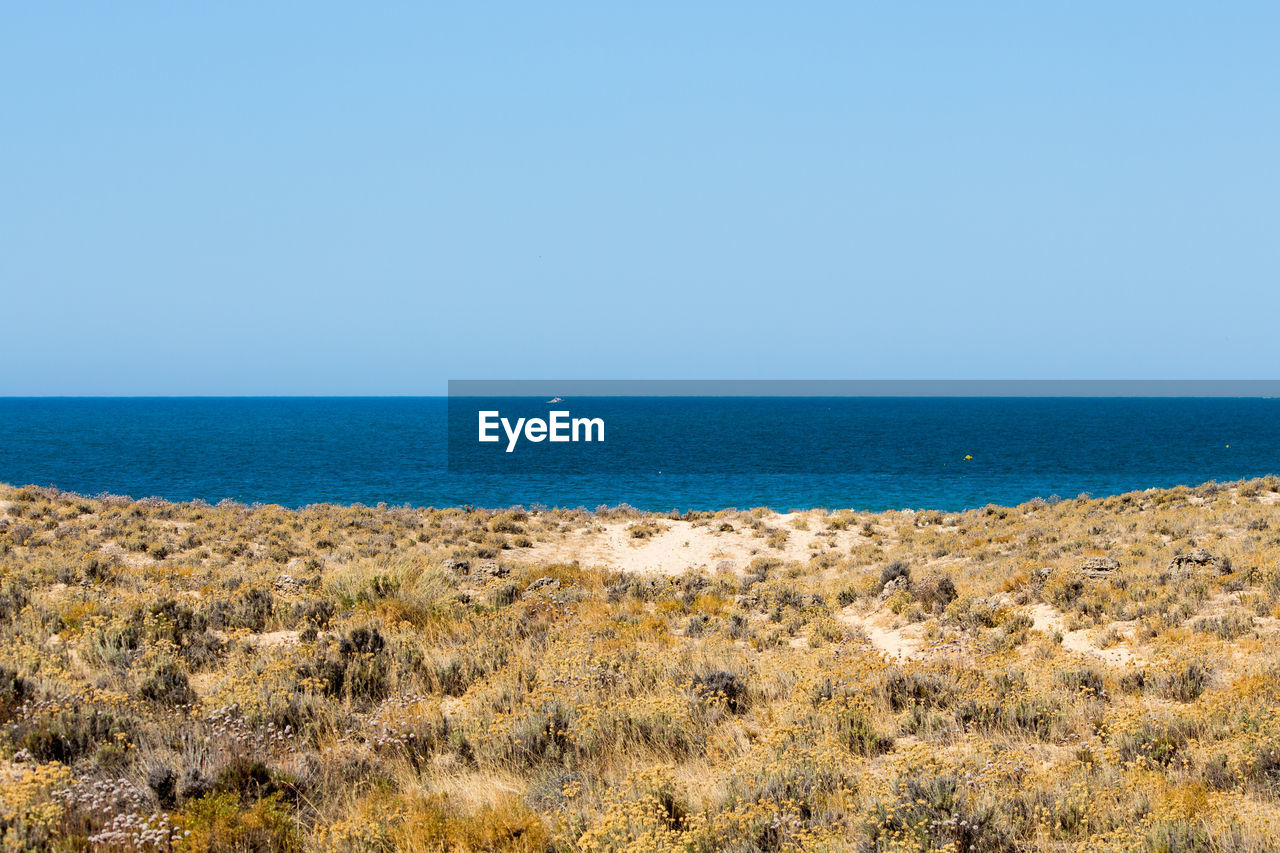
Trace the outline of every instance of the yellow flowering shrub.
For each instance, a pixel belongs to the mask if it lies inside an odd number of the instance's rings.
[[[302,509],[142,500],[0,486],[0,832],[7,849],[113,850],[540,851],[1165,851],[1274,849],[1280,812],[1280,480],[1266,479],[958,512],[809,512],[783,518],[765,509],[651,516],[626,507],[583,510],[310,506]],[[613,557],[672,545],[664,564],[636,571]],[[683,559],[685,545],[699,535],[712,543],[703,566]]]

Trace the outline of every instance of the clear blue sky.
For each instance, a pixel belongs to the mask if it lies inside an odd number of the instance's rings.
[[[142,4],[4,3],[0,29],[0,302],[5,342],[0,394],[442,394],[447,378],[1280,378],[1280,5],[1272,3],[1024,3]]]

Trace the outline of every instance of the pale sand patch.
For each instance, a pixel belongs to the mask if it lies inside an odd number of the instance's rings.
[[[853,604],[839,612],[838,617],[840,621],[860,629],[874,647],[891,657],[904,659],[922,655],[924,643],[922,623],[910,624],[895,628],[883,614],[863,614],[856,611]]]
[[[217,676],[213,673],[207,672],[201,672],[189,676],[188,681],[190,687],[197,696],[203,697],[209,694],[217,680]]]
[[[1199,612],[1185,620],[1184,624],[1190,625],[1199,620],[1208,617],[1222,615],[1240,602],[1239,592],[1220,592],[1206,599],[1203,606]]]
[[[256,648],[270,648],[285,645],[295,645],[298,641],[300,632],[296,630],[280,630],[272,632],[239,634],[232,635],[219,631],[212,631],[214,635],[224,640],[234,638],[239,639]]]
[[[47,600],[54,603],[61,601],[69,596],[71,589],[69,585],[63,582],[58,582],[49,587],[44,590],[44,594]]]
[[[156,561],[144,553],[132,552],[128,551],[114,541],[106,541],[99,548],[104,553],[119,557],[124,564],[130,568],[138,568],[156,563]]]
[[[71,672],[81,678],[88,680],[90,671],[83,660],[76,645],[72,644],[67,645],[68,666]]]
[[[645,538],[633,538],[629,528],[636,522],[622,520],[598,522],[596,527],[571,531],[553,542],[540,542],[521,552],[522,556],[549,563],[579,562],[639,573],[680,574],[690,569],[712,572],[725,568],[741,574],[756,557],[767,557],[788,561],[807,562],[813,554],[834,550],[847,553],[854,543],[865,539],[858,530],[826,531],[820,521],[814,520],[809,531],[793,529],[792,524],[802,513],[773,514],[762,519],[766,526],[786,531],[789,537],[780,549],[770,546],[765,538],[732,517],[724,520],[735,527],[733,531],[719,532],[719,520],[699,526],[689,521],[656,518],[648,519],[664,529]]]
[[[1056,633],[1062,635],[1062,646],[1066,650],[1091,656],[1113,665],[1143,664],[1145,661],[1122,643],[1106,648],[1100,647],[1092,638],[1090,628],[1067,632],[1063,614],[1051,606],[1042,602],[1032,606],[1033,629],[1049,635]],[[1116,622],[1109,627],[1121,630],[1129,624]]]

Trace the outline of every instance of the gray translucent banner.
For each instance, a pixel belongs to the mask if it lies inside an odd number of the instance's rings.
[[[1163,397],[1280,398],[1280,380],[586,380],[578,379],[500,380],[449,380],[447,393],[452,397],[600,397],[621,396],[658,397],[1099,397],[1159,398]]]
[[[1066,475],[1065,482],[1095,482],[1111,472],[1133,471],[1133,482],[1196,482],[1267,474],[1280,464],[1280,381],[697,381],[479,380],[450,382],[448,405],[448,463],[451,471],[514,476],[605,478],[614,483],[623,475],[715,474],[748,478],[764,474],[846,473],[866,477],[996,477],[1012,481],[1029,474]]]

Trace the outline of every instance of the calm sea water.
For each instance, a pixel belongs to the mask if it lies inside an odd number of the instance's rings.
[[[500,506],[518,503],[592,507],[623,502],[653,510],[720,508],[734,506],[964,509],[989,503],[1012,504],[1038,497],[1112,494],[1138,489],[1253,477],[1280,472],[1280,399],[893,398],[650,398],[570,400],[573,411],[605,416],[612,429],[607,452],[630,457],[573,457],[577,464],[515,464],[449,470],[449,408],[445,398],[302,398],[4,399],[0,401],[0,482],[47,485],[78,492],[301,505],[320,502]],[[625,429],[626,425],[656,424],[662,429]]]

